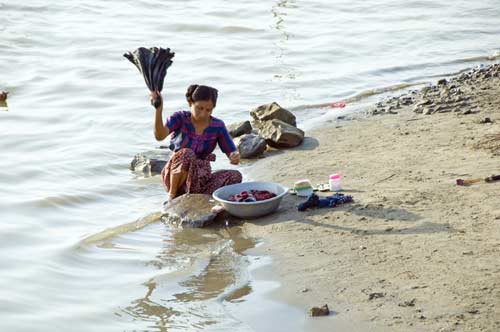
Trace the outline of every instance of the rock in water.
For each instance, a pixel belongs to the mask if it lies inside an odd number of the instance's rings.
[[[210,195],[202,194],[186,194],[176,198],[165,205],[163,212],[162,219],[167,223],[182,227],[199,228],[204,227],[212,223],[217,215],[218,214],[211,209],[217,205]]]
[[[5,102],[7,100],[8,92],[2,91],[0,91],[0,102]]]
[[[310,316],[314,317],[321,316],[328,316],[330,312],[327,304],[323,305],[325,306],[319,307],[314,307],[310,309]]]
[[[304,133],[303,131],[280,120],[276,120],[267,121],[263,122],[262,126],[259,132],[260,136],[263,137],[270,146],[278,148],[288,148],[297,146],[301,144],[304,138]]]
[[[162,170],[168,161],[171,155],[171,150],[167,149],[158,149],[154,150],[141,153],[137,154],[133,159],[130,165],[130,169],[136,173],[147,177],[155,175],[160,174]]]
[[[275,102],[260,106],[250,112],[250,114],[255,120],[260,121],[267,121],[276,119],[284,122],[292,126],[296,127],[296,118],[294,114],[287,110],[283,108]]]
[[[267,146],[267,141],[258,135],[252,134],[246,134],[235,139],[235,143],[238,148],[241,158],[255,158],[262,154],[266,150]]]
[[[245,122],[234,123],[229,125],[227,129],[232,137],[235,138],[241,136],[245,134],[249,134],[251,133],[253,129],[251,125],[250,121],[243,121]]]

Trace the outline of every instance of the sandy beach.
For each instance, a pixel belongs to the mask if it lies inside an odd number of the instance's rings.
[[[314,184],[326,182],[330,173],[342,172],[343,193],[353,196],[355,202],[330,209],[311,209],[305,212],[297,212],[296,205],[305,199],[290,195],[286,198],[278,213],[243,224],[244,231],[250,236],[264,239],[266,245],[260,250],[272,256],[274,263],[272,278],[280,280],[283,285],[274,295],[304,309],[305,316],[310,307],[328,304],[334,315],[309,319],[345,331],[500,331],[500,182],[474,184],[470,186],[456,186],[457,178],[481,178],[500,173],[500,156],[487,149],[478,149],[476,145],[491,134],[500,133],[500,66],[495,66],[473,71],[398,98],[379,103],[366,112],[377,115],[360,114],[328,123],[322,128],[306,133],[308,137],[302,146],[282,152],[259,161],[252,168],[250,178],[278,182],[291,187],[296,180],[307,178]]]

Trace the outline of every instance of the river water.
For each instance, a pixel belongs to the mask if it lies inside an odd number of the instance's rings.
[[[258,105],[274,101],[296,112],[301,127],[308,128],[339,112],[309,106],[337,100],[349,100],[345,113],[358,110],[367,97],[378,98],[377,92],[404,85],[430,81],[479,64],[498,60],[500,4],[498,0],[471,1],[321,0],[304,1],[138,0],[70,0],[57,2],[0,0],[0,90],[10,91],[7,105],[0,105],[0,243],[0,331],[228,331],[301,330],[300,324],[290,327],[278,313],[297,317],[297,309],[276,303],[271,305],[260,295],[263,289],[278,287],[253,280],[250,272],[260,258],[247,253],[258,240],[246,238],[236,227],[199,230],[176,230],[156,221],[165,194],[158,178],[141,178],[127,168],[134,154],[159,146],[152,134],[153,114],[141,75],[121,54],[141,46],[168,46],[177,53],[164,85],[165,114],[185,108],[184,93],[189,83],[209,84],[219,89],[219,102],[214,114],[228,123],[249,118],[248,111]],[[253,315],[246,310],[261,306],[272,309]],[[215,168],[229,166],[220,155]]]

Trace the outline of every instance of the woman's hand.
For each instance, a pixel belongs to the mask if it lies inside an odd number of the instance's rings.
[[[152,91],[150,95],[150,99],[151,105],[153,105],[158,111],[158,109],[162,109],[162,106],[163,102],[162,97],[159,91]]]
[[[240,161],[240,156],[239,151],[234,151],[229,155],[230,163],[234,165],[238,165]]]

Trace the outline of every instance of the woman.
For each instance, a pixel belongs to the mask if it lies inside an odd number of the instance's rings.
[[[161,104],[155,110],[154,133],[156,140],[161,141],[171,134],[171,142],[170,147],[174,152],[161,174],[164,185],[168,195],[168,201],[184,193],[198,193],[211,194],[217,189],[223,186],[242,182],[242,176],[240,172],[235,170],[222,170],[212,173],[210,163],[215,160],[214,150],[217,144],[228,157],[231,164],[238,165],[240,160],[239,153],[223,121],[212,116],[212,112],[216,105],[218,94],[217,90],[211,87],[202,85],[190,85],[185,96],[191,111],[182,111],[174,113],[163,123],[162,116],[163,102],[159,93],[154,91],[151,95],[151,101],[160,96]]]

